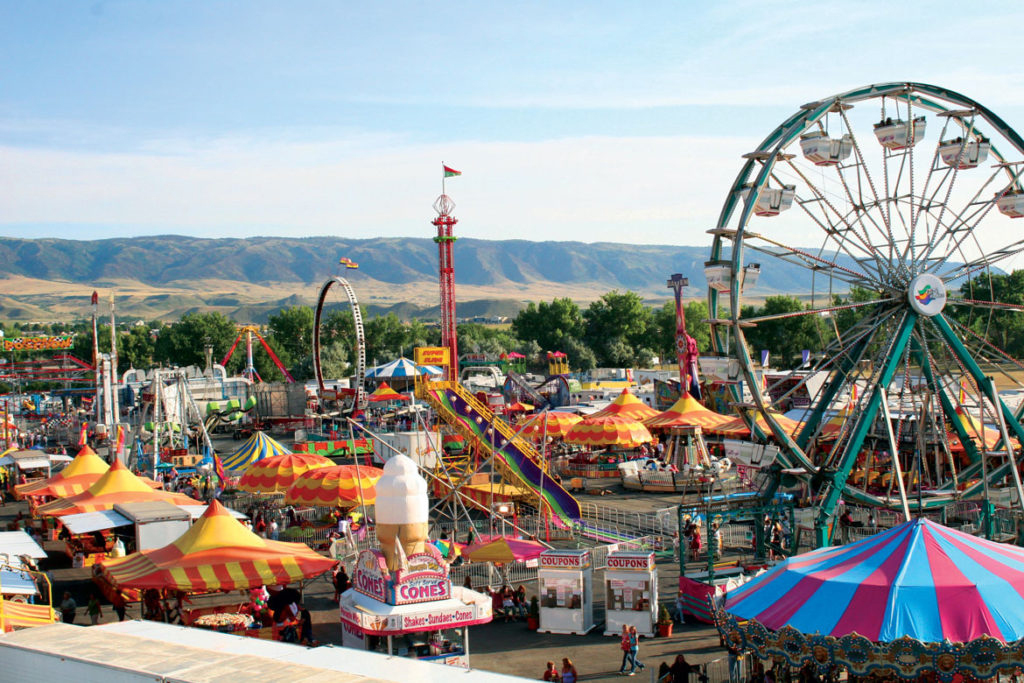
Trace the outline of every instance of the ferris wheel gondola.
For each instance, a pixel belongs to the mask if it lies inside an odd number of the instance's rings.
[[[752,400],[775,440],[782,444],[781,465],[802,471],[823,501],[817,523],[819,544],[827,543],[826,525],[841,497],[869,505],[899,507],[893,486],[902,487],[901,458],[914,457],[918,473],[927,468],[938,495],[924,496],[918,477],[916,503],[924,509],[948,504],[951,498],[975,495],[1011,473],[1020,491],[1010,439],[1024,440],[1020,417],[999,398],[989,374],[1024,367],[991,341],[993,310],[1024,310],[997,297],[990,276],[1024,251],[1024,242],[1007,230],[1006,216],[1024,215],[1020,176],[1024,168],[1024,140],[991,111],[954,91],[920,83],[891,83],[865,87],[806,104],[773,131],[746,160],[727,197],[715,229],[711,258],[706,267],[713,344],[717,353],[735,355],[741,366],[747,392],[736,390],[735,401]],[[784,394],[762,385],[761,368],[753,361],[747,338],[758,325],[785,317],[836,315],[840,310],[855,320],[842,335],[823,325],[823,347],[805,374],[828,377],[810,395],[801,430],[791,435],[778,424],[776,409],[791,402],[792,381]],[[772,277],[772,263],[784,262],[801,267],[811,304],[801,312],[767,315],[753,313],[748,261],[754,256],[760,264],[761,281]],[[968,384],[982,414],[1003,429],[1000,447],[1008,456],[986,468],[985,451],[956,415],[958,377]],[[853,485],[851,475],[869,452],[888,452],[895,472],[886,491]],[[818,449],[824,428],[841,408],[845,416],[826,450]],[[926,437],[934,447],[935,460],[925,462],[921,447]],[[929,123],[940,129],[930,150],[924,135]],[[965,449],[966,459],[958,464],[950,453],[952,444]],[[837,303],[836,294],[853,292],[860,297]],[[920,441],[906,447],[910,434],[922,434]],[[965,479],[976,481],[965,490],[956,488]]]

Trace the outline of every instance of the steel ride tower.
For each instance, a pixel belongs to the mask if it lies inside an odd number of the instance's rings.
[[[444,180],[441,194],[432,206],[438,215],[431,223],[437,227],[437,236],[433,239],[438,245],[442,346],[449,348],[450,357],[446,377],[447,381],[458,381],[459,374],[457,333],[456,328],[453,249],[453,243],[457,239],[452,233],[453,227],[458,221],[451,214],[456,205],[444,192]],[[446,177],[450,171],[444,166]]]

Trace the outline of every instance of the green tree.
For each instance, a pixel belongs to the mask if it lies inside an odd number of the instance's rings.
[[[669,300],[659,309],[654,309],[650,340],[650,344],[663,363],[672,364],[676,359],[676,325],[674,300]],[[706,353],[710,348],[710,326],[706,321],[709,317],[707,305],[704,301],[692,301],[684,305],[684,309],[687,333],[694,338],[701,353]]]
[[[133,326],[125,333],[118,335],[119,373],[131,368],[148,369],[152,364],[155,344],[149,329],[143,326]]]
[[[613,290],[592,303],[584,313],[585,328],[584,341],[594,352],[599,364],[615,367],[626,367],[642,364],[645,348],[648,357],[650,345],[647,338],[653,317],[651,311],[636,293],[627,291],[623,293]]]
[[[799,366],[801,362],[801,351],[805,349],[813,351],[822,348],[825,337],[825,327],[817,313],[760,321],[753,327],[746,330],[745,334],[751,354],[755,361],[760,359],[760,350],[767,349],[771,354],[771,364],[776,367],[787,369]],[[808,309],[796,297],[784,295],[766,297],[764,306],[755,310],[745,307],[743,313],[744,318],[798,313]]]
[[[300,359],[310,356],[312,352],[312,341],[314,321],[314,310],[306,306],[291,306],[269,316],[268,321],[269,338],[292,359]]]
[[[550,302],[531,303],[521,310],[512,322],[512,333],[519,340],[536,342],[543,351],[562,351],[568,353],[567,348],[570,339],[582,339],[585,331],[583,315],[577,304],[569,298],[557,298]]]
[[[156,342],[153,355],[155,362],[181,366],[192,365],[205,366],[205,354],[204,347],[207,342],[213,346],[213,354],[215,362],[219,362],[227,352],[238,333],[235,323],[219,312],[185,314],[177,321],[161,331]],[[239,355],[244,365],[244,345],[240,341],[241,355],[237,348],[232,361],[232,367],[239,367]]]

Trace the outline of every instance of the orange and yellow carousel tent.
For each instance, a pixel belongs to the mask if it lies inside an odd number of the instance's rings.
[[[18,498],[47,496],[56,498],[69,496],[84,492],[104,474],[109,470],[109,465],[103,460],[88,446],[84,446],[73,460],[60,472],[45,480],[21,484],[15,487],[15,493]]]
[[[287,490],[285,496],[285,502],[289,504],[329,506],[346,506],[363,504],[370,505],[375,503],[375,485],[384,473],[380,468],[349,465],[338,465],[313,469],[302,473]]]
[[[582,420],[581,416],[571,413],[551,411],[545,413],[528,417],[521,422],[519,434],[524,437],[536,441],[540,441],[546,436],[550,438],[562,438],[571,428]]]
[[[173,493],[155,489],[144,480],[136,476],[120,461],[117,461],[87,490],[79,494],[45,503],[36,509],[36,515],[62,516],[79,513],[100,511],[113,509],[114,504],[162,500],[177,505],[197,505],[199,502],[183,494]]]
[[[669,409],[643,421],[646,427],[656,429],[683,426],[699,426],[706,431],[713,427],[733,421],[732,417],[720,414],[705,407],[688,393],[684,393]]]
[[[288,453],[262,459],[248,466],[239,480],[237,489],[253,493],[270,493],[283,492],[290,488],[303,473],[314,469],[333,466],[335,464],[329,459],[319,455],[298,453]]]
[[[368,396],[368,401],[373,402],[400,401],[409,400],[409,397],[398,392],[391,388],[386,382],[382,382],[378,388]]]
[[[171,589],[195,593],[246,589],[263,585],[274,586],[317,576],[330,569],[336,561],[321,555],[304,544],[275,541],[261,538],[234,519],[221,503],[214,501],[190,529],[168,546],[137,552],[122,558],[104,560],[101,565],[102,575],[115,587]]]
[[[591,418],[614,416],[622,417],[642,422],[660,413],[658,410],[643,403],[627,389],[623,389],[622,393],[611,404],[589,416]]]
[[[612,445],[628,448],[632,448],[651,441],[652,437],[647,428],[639,421],[619,416],[596,417],[592,415],[580,421],[569,430],[564,439],[568,443],[592,446],[605,446]]]

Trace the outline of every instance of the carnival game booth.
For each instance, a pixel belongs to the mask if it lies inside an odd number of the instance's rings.
[[[451,585],[447,564],[435,546],[427,545],[422,553],[415,553],[407,557],[408,569],[389,571],[382,551],[373,549],[361,551],[353,575],[353,588],[341,595],[340,616],[343,628],[343,645],[359,649],[373,649],[372,637],[386,640],[386,653],[470,668],[470,660],[468,627],[492,621],[492,602],[490,596],[462,587]]]
[[[640,635],[653,637],[656,632],[658,601],[658,575],[653,552],[616,551],[608,554],[605,575],[606,602],[605,635],[620,635],[623,626],[634,626]]]
[[[987,541],[922,518],[909,521],[855,543],[816,550],[791,558],[739,588],[728,591],[715,610],[716,625],[727,643],[795,670],[808,666],[821,674],[845,668],[850,680],[994,680],[1024,668],[1024,548]]]
[[[539,555],[538,588],[540,607],[538,632],[584,635],[595,627],[593,609],[592,564],[590,550],[548,550]]]
[[[190,529],[173,542],[161,548],[139,551],[122,558],[103,560],[93,581],[114,590],[132,589],[159,592],[165,595],[193,595],[287,585],[316,577],[332,568],[335,561],[319,554],[304,544],[275,541],[262,538],[246,528],[219,501],[214,501]],[[266,626],[248,603],[238,604],[236,599],[232,604],[183,611],[183,621],[260,637],[278,637],[276,626]]]

